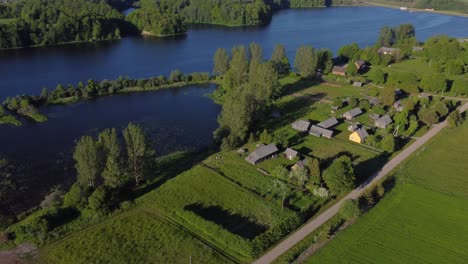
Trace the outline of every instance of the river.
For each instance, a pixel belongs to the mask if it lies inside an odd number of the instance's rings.
[[[262,45],[266,56],[270,55],[276,43],[284,44],[292,62],[295,51],[300,45],[312,45],[317,48],[329,48],[336,52],[339,47],[355,41],[361,46],[371,45],[375,42],[380,28],[385,25],[393,26],[403,23],[415,24],[418,39],[422,41],[435,34],[445,34],[456,37],[467,37],[468,18],[426,13],[411,13],[398,10],[376,7],[345,7],[339,8],[287,10],[276,13],[271,23],[264,27],[232,28],[209,26],[192,27],[186,36],[168,39],[128,37],[118,41],[73,44],[13,50],[0,51],[0,99],[23,93],[39,94],[42,87],[54,88],[58,83],[68,84],[91,79],[114,79],[121,75],[139,78],[167,74],[175,68],[185,72],[210,71],[212,67],[212,55],[218,47],[230,48],[235,45],[256,42]],[[217,126],[216,118],[221,108],[204,95],[215,90],[214,85],[204,86],[192,86],[137,94],[106,97],[66,106],[52,106],[41,109],[49,118],[48,122],[41,124],[26,122],[22,127],[0,126],[0,152],[26,166],[27,178],[25,185],[31,190],[39,191],[42,195],[52,186],[73,181],[74,172],[67,162],[76,139],[85,134],[94,134],[107,127],[122,128],[132,121],[143,125],[160,155],[179,150],[200,148],[212,143],[212,133]]]
[[[394,9],[375,7],[336,7],[322,9],[283,10],[274,15],[271,23],[264,27],[234,28],[207,26],[192,27],[185,37],[166,39],[129,37],[119,41],[74,44],[5,51],[0,52],[0,101],[6,97],[24,93],[39,94],[43,87],[53,88],[59,83],[65,84],[74,83],[92,78],[98,80],[116,78],[121,75],[139,78],[167,74],[174,69],[179,69],[185,72],[204,71],[212,71],[212,55],[218,47],[230,48],[235,45],[256,42],[263,46],[265,55],[269,56],[277,43],[285,45],[288,55],[292,61],[295,51],[300,45],[309,44],[317,48],[329,48],[335,51],[341,46],[355,41],[361,46],[371,45],[375,42],[380,28],[385,25],[393,26],[403,23],[411,23],[415,26],[418,39],[422,41],[435,34],[445,34],[456,37],[467,37],[468,18],[428,13],[411,13]]]

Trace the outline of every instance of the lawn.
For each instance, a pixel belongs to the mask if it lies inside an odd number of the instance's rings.
[[[466,224],[468,220],[468,176],[466,172],[468,168],[468,149],[464,146],[468,145],[468,122],[461,127],[456,129],[446,129],[400,168],[396,173],[397,184],[394,190],[385,198],[368,214],[359,219],[357,223],[339,234],[335,239],[309,259],[307,263],[468,263],[468,228]]]
[[[40,262],[49,263],[66,263],[70,264],[81,263],[120,263],[124,264],[135,263],[188,263],[191,256],[193,263],[230,263],[231,261],[197,239],[186,233],[175,226],[160,219],[156,216],[142,210],[135,210],[80,232],[44,249]]]

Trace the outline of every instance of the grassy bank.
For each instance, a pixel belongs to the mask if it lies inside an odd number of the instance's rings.
[[[9,124],[17,126],[21,126],[22,124],[22,122],[20,121],[15,117],[11,115],[8,115],[0,117],[0,125],[5,125]]]

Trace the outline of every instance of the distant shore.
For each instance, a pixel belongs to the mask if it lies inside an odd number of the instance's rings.
[[[365,2],[359,2],[353,5],[354,6],[376,6],[389,8],[396,9],[401,9],[401,7],[406,7],[407,9],[401,11],[406,12],[419,12],[430,13],[448,15],[463,17],[468,17],[468,14],[456,12],[454,11],[447,11],[428,9],[420,9],[402,5],[400,5],[405,3],[398,4],[400,3],[395,3],[395,5],[392,5],[389,3]]]

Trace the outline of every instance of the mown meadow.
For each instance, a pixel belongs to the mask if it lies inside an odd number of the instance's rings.
[[[344,231],[307,261],[307,263],[468,263],[468,228],[466,224],[468,220],[468,205],[467,196],[468,178],[466,172],[468,168],[468,149],[464,147],[467,143],[468,123],[465,122],[462,127],[455,129],[446,129],[400,168],[396,173],[397,184],[393,191],[366,215],[359,219],[357,223]]]

